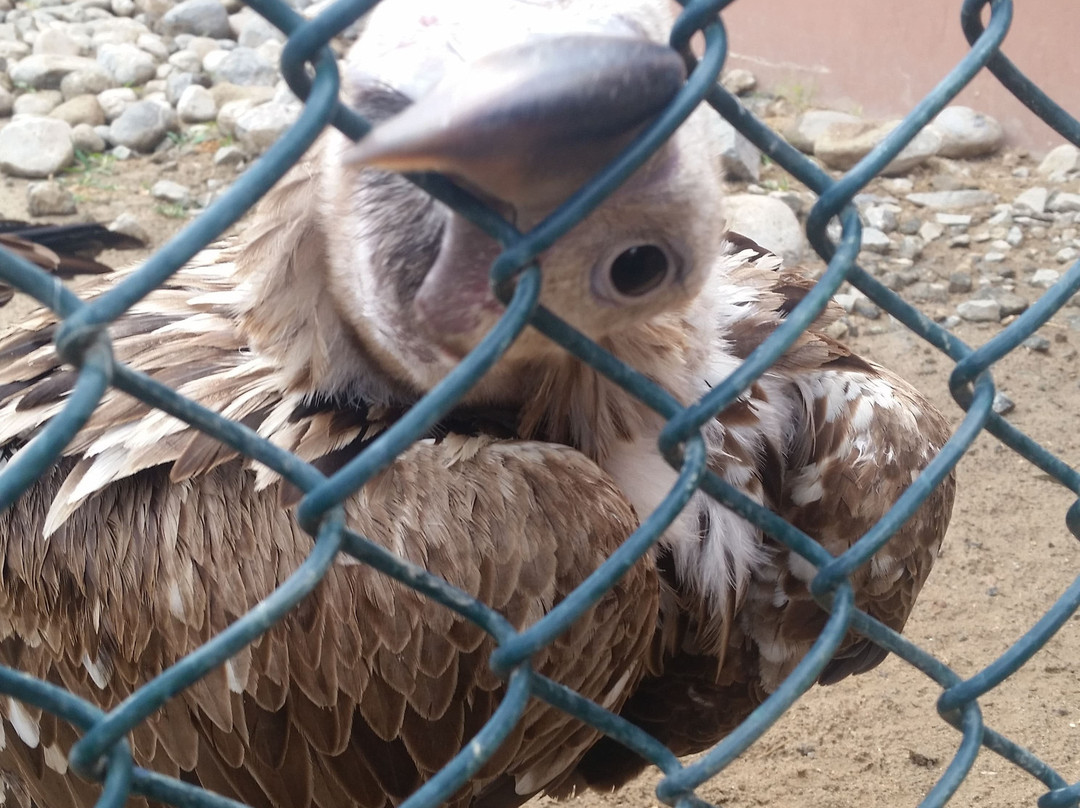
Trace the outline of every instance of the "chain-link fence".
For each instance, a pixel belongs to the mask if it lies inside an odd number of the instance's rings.
[[[599,728],[659,767],[665,775],[656,792],[663,802],[684,807],[706,804],[694,791],[755,742],[816,679],[851,626],[935,680],[943,690],[937,711],[962,734],[955,756],[922,804],[942,806],[968,774],[982,744],[1046,784],[1040,808],[1080,805],[1080,789],[1025,749],[983,724],[978,699],[1027,662],[1080,606],[1080,578],[1005,654],[965,681],[939,660],[855,608],[848,575],[871,558],[949,472],[983,429],[1075,493],[1080,492],[1080,474],[992,412],[992,366],[1041,326],[1080,288],[1080,263],[1075,264],[1037,302],[978,350],[973,350],[889,291],[855,263],[862,229],[851,199],[982,69],[987,68],[1037,115],[1073,143],[1080,144],[1080,125],[1020,73],[1000,51],[1013,15],[1011,0],[965,0],[960,21],[972,49],[947,77],[858,165],[836,182],[767,128],[716,82],[728,45],[719,13],[731,0],[689,0],[671,33],[670,45],[695,64],[685,85],[662,115],[618,158],[536,228],[522,235],[468,194],[436,176],[417,177],[423,188],[477,223],[505,247],[490,274],[508,309],[498,324],[460,366],[358,457],[329,478],[235,422],[230,422],[112,359],[106,327],[239,219],[303,154],[328,123],[355,139],[367,132],[367,123],[338,103],[339,79],[329,41],[376,4],[376,0],[342,0],[309,22],[278,0],[248,0],[250,5],[288,35],[281,63],[288,84],[307,103],[299,121],[224,196],[120,284],[88,305],[38,269],[0,250],[0,277],[51,307],[65,318],[54,341],[61,356],[81,368],[66,407],[0,473],[0,508],[6,508],[36,481],[90,416],[110,384],[183,420],[269,467],[306,493],[296,517],[315,537],[311,553],[299,569],[258,607],[107,713],[55,685],[0,667],[0,692],[55,714],[84,733],[69,755],[72,770],[105,783],[100,805],[117,807],[132,791],[168,804],[205,807],[237,804],[187,783],[133,766],[127,734],[168,700],[258,637],[315,588],[339,552],[350,554],[475,622],[499,643],[489,663],[508,683],[501,706],[470,744],[404,804],[410,808],[438,805],[478,770],[510,732],[529,698],[539,698]],[[519,633],[487,606],[344,527],[342,502],[452,408],[528,323],[630,391],[667,419],[660,447],[680,475],[658,508],[602,567],[543,619]],[[536,305],[541,282],[535,257],[579,221],[655,150],[703,99],[773,160],[820,196],[806,223],[810,241],[829,266],[815,287],[778,328],[731,376],[694,405],[682,408],[666,393]],[[832,613],[822,635],[792,674],[736,731],[688,766],[643,731],[531,669],[528,659],[599,599],[623,571],[645,553],[698,487],[819,567],[811,591]],[[834,558],[808,536],[742,495],[706,469],[700,427],[744,392],[807,328],[845,280],[954,362],[950,390],[967,414],[945,447],[877,525],[840,557]],[[690,56],[689,38],[701,30],[706,44],[700,61]],[[1065,515],[1070,532],[1080,537],[1080,501]],[[838,244],[828,240],[825,227],[836,216],[843,227]],[[980,14],[991,7],[985,28]]]

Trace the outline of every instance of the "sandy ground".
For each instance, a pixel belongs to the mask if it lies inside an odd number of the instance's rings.
[[[1071,582],[1080,568],[1080,547],[1064,526],[1064,514],[1073,499],[1062,487],[988,436],[982,436],[960,464],[957,506],[943,552],[909,623],[906,635],[967,677],[994,659],[1028,628]],[[945,770],[961,737],[933,711],[940,688],[902,661],[890,658],[878,670],[829,688],[815,688],[739,760],[701,789],[702,796],[723,805],[866,806],[915,806]],[[1077,742],[1080,738],[1080,625],[1074,620],[1029,664],[981,701],[987,723],[1030,748],[1070,780],[1080,777]],[[1071,463],[1080,461],[1080,437],[1073,425],[1080,397],[1075,346],[1080,336],[1059,317],[1042,331],[1053,343],[1047,355],[1021,349],[1000,363],[994,377],[1018,404],[1009,419]],[[147,188],[160,176],[186,183],[199,191],[207,179],[230,180],[232,169],[212,169],[204,146],[184,156],[98,166],[64,179],[79,197],[80,215],[108,221],[123,209],[136,212],[158,246],[185,221],[150,199]],[[897,370],[922,388],[956,424],[963,415],[946,390],[950,361],[884,318],[848,341],[863,354]],[[1032,805],[1044,790],[1040,784],[991,753],[983,751],[953,805],[1005,806]],[[652,792],[656,775],[647,775],[615,796],[584,796],[582,808],[616,805],[650,806],[658,803]],[[0,182],[0,216],[25,218],[25,182],[8,179]],[[970,345],[982,344],[1000,327],[963,324],[955,332]],[[5,321],[26,311],[26,301],[18,300],[0,314]],[[959,257],[955,249],[950,256],[929,251],[923,260],[945,262]],[[986,164],[987,176],[1008,177],[996,164]],[[129,262],[131,255],[105,255],[113,263]]]

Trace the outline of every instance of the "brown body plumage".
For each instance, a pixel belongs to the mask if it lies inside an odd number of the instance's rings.
[[[331,132],[267,197],[240,239],[205,253],[113,325],[115,356],[331,473],[443,375],[499,315],[484,280],[494,248],[402,179],[349,161],[394,163],[399,128],[375,159]],[[66,686],[107,708],[241,615],[296,567],[312,545],[287,510],[297,497],[279,478],[180,422],[112,390],[56,467],[0,519],[0,661]],[[471,737],[496,706],[504,685],[485,668],[491,640],[451,613],[360,565],[340,560],[313,595],[266,636],[155,714],[132,738],[136,761],[261,806],[382,808],[400,802]],[[664,494],[674,476],[655,448],[661,421],[641,403],[534,333],[527,333],[446,421],[346,502],[349,525],[498,609],[517,627],[534,622],[600,564]],[[702,750],[722,737],[776,686],[804,654],[826,619],[805,590],[814,568],[700,494],[656,546],[602,601],[533,661],[536,668],[648,729],[680,754]],[[706,393],[778,326],[810,283],[746,240],[717,229],[719,188],[705,118],[700,112],[606,204],[543,256],[544,303],[687,403]],[[747,393],[704,429],[711,469],[839,554],[879,519],[949,436],[941,415],[911,386],[824,336],[831,309]],[[511,806],[538,792],[617,785],[644,766],[633,754],[535,701],[507,742],[453,803]],[[8,457],[60,408],[74,380],[49,346],[55,319],[47,314],[18,325],[0,344],[0,443]],[[5,699],[0,771],[11,795],[51,808],[88,807],[94,788],[67,774],[64,756],[75,735],[64,723]],[[901,629],[939,548],[952,503],[951,477],[854,580],[857,606]],[[369,24],[352,67],[351,102],[384,120],[409,103],[390,75],[365,84],[366,63],[407,48],[388,36],[422,10],[426,26],[448,9],[402,0]],[[598,4],[550,1],[512,9],[568,22],[566,30],[607,33],[663,41],[666,4],[647,0],[619,15]],[[528,197],[529,182],[507,182],[505,168],[458,164],[440,152],[431,163],[507,204],[527,228],[579,180],[545,176],[544,199]],[[626,243],[660,243],[671,266],[631,294],[607,275]],[[851,635],[822,677],[828,682],[874,667],[883,656],[868,642]],[[621,132],[593,149],[600,164],[626,141]],[[445,288],[455,288],[453,310],[437,308]],[[537,170],[534,142],[521,175]],[[540,165],[557,167],[562,143]]]

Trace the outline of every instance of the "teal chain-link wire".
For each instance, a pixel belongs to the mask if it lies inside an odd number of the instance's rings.
[[[972,49],[879,146],[836,181],[751,115],[717,80],[727,52],[727,35],[718,15],[732,0],[686,0],[669,43],[695,65],[685,85],[663,114],[614,161],[534,229],[523,235],[472,196],[435,174],[410,178],[496,238],[504,248],[490,274],[507,312],[477,348],[441,383],[343,469],[328,477],[244,427],[219,416],[112,358],[107,326],[231,226],[295,163],[328,124],[355,139],[366,133],[369,124],[339,103],[339,76],[329,41],[377,4],[377,0],[341,0],[309,22],[279,0],[247,0],[249,5],[289,36],[282,57],[283,76],[306,105],[297,123],[214,204],[123,282],[86,304],[54,278],[0,249],[0,278],[55,310],[64,318],[55,338],[59,355],[79,368],[78,380],[64,408],[0,473],[0,509],[10,506],[58,457],[112,385],[197,427],[277,472],[306,493],[296,512],[301,525],[315,537],[310,555],[285,583],[230,627],[138,690],[108,713],[54,685],[0,666],[0,692],[55,714],[84,733],[69,755],[74,772],[103,782],[101,808],[118,808],[132,792],[184,808],[240,808],[238,803],[190,784],[134,766],[126,736],[164,703],[257,638],[316,587],[338,553],[346,553],[439,602],[477,624],[498,642],[489,664],[508,681],[505,697],[492,718],[459,755],[404,803],[404,808],[432,808],[450,796],[482,766],[512,729],[530,698],[539,698],[614,737],[662,769],[658,799],[679,808],[708,805],[694,790],[746,750],[812,685],[850,627],[919,669],[943,688],[937,707],[942,718],[962,733],[955,755],[921,805],[942,806],[963,782],[983,745],[1043,782],[1048,790],[1038,801],[1040,808],[1080,806],[1080,784],[1071,785],[1047,763],[984,724],[977,700],[1028,661],[1080,606],[1080,577],[1007,652],[966,681],[939,660],[854,607],[849,575],[879,550],[953,468],[984,429],[1077,495],[1080,473],[990,410],[995,390],[989,369],[1047,321],[1080,287],[1080,261],[1073,265],[1037,302],[986,344],[975,351],[896,296],[856,264],[862,229],[851,199],[982,69],[988,69],[1033,112],[1075,145],[1080,145],[1080,124],[1027,79],[1000,51],[1012,18],[1012,0],[964,0],[960,20]],[[680,475],[659,506],[601,567],[539,622],[518,633],[501,615],[435,576],[345,528],[342,503],[450,410],[480,376],[493,365],[526,325],[533,326],[625,388],[667,419],[659,447]],[[828,266],[818,283],[778,329],[722,383],[689,407],[680,406],[671,395],[576,332],[537,303],[541,277],[535,258],[602,202],[704,101],[761,150],[820,197],[807,219],[808,237]],[[565,630],[647,552],[699,487],[817,566],[811,592],[832,613],[819,639],[792,674],[729,737],[687,766],[649,734],[530,668],[530,656]],[[955,363],[949,389],[967,413],[947,444],[879,523],[838,558],[803,533],[707,471],[700,427],[740,396],[808,327],[845,280]],[[1080,538],[1080,499],[1066,513],[1066,527]],[[700,61],[690,56],[689,39],[701,31],[706,44]],[[826,225],[836,216],[842,227],[838,244],[826,237]]]

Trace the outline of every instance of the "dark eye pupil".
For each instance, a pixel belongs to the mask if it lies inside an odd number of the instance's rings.
[[[625,250],[615,259],[611,266],[611,281],[616,291],[625,296],[634,297],[643,295],[657,288],[667,276],[668,268],[668,258],[665,252],[655,245],[639,245]]]

